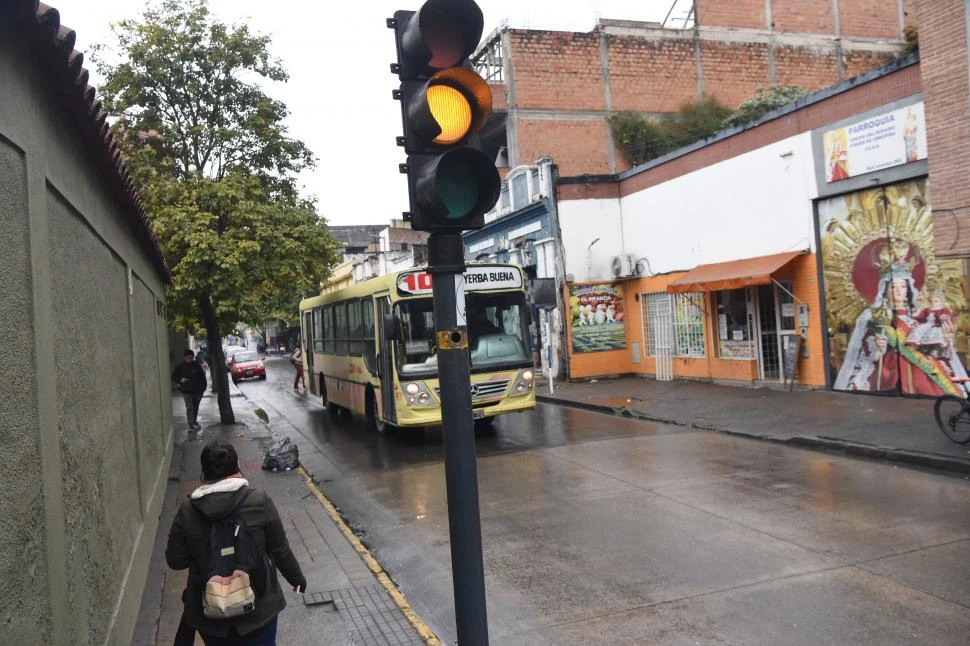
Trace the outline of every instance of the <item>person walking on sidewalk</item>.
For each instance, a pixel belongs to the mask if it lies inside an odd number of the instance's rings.
[[[302,346],[297,344],[296,348],[291,356],[291,360],[296,370],[295,378],[293,384],[294,390],[299,390],[298,384],[302,384],[305,391],[306,389],[304,377],[303,354]]]
[[[202,398],[207,386],[205,372],[201,365],[196,361],[192,350],[185,350],[182,362],[175,367],[171,375],[172,381],[176,383],[185,400],[187,422],[190,428],[197,430],[202,428],[197,422],[198,409]]]
[[[198,631],[207,646],[272,646],[276,644],[277,619],[286,602],[276,574],[277,568],[296,592],[305,592],[307,582],[297,561],[290,548],[282,522],[271,498],[261,489],[250,489],[248,481],[242,475],[237,454],[232,444],[215,439],[204,448],[201,457],[202,475],[205,483],[196,489],[179,508],[170,530],[165,554],[168,565],[174,570],[189,569],[187,587],[182,596],[184,607],[183,622]],[[207,565],[215,524],[229,517],[236,525],[235,535],[247,534],[251,540],[259,561],[266,570],[265,589],[257,594],[250,610],[232,618],[208,618],[203,608],[203,598],[206,587]]]

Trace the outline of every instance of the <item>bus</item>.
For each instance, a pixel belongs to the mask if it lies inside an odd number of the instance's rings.
[[[363,415],[370,427],[382,433],[388,425],[405,428],[441,424],[431,275],[423,268],[392,272],[325,295],[302,300],[300,310],[305,374],[309,390],[319,398],[332,416],[344,410]],[[464,273],[466,318],[468,332],[473,414],[477,428],[489,424],[496,415],[535,409],[535,389],[529,320],[521,270],[517,265],[491,264],[471,264]]]

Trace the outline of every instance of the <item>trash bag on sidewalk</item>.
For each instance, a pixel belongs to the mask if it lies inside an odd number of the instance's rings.
[[[298,446],[290,441],[290,438],[287,437],[282,439],[273,445],[264,456],[262,467],[263,470],[279,471],[289,470],[299,466],[299,453]]]

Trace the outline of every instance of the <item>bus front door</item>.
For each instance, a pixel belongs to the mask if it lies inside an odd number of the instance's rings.
[[[394,380],[393,341],[388,339],[385,328],[391,315],[391,307],[389,297],[378,298],[378,324],[380,328],[378,337],[380,345],[378,360],[379,374],[381,389],[382,416],[386,422],[396,423],[396,416],[394,390]]]

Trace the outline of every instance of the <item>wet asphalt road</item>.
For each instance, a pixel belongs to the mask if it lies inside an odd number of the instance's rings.
[[[877,644],[970,644],[970,482],[960,478],[739,438],[540,404],[535,411],[496,419],[494,432],[478,437],[479,475],[491,644]],[[374,434],[358,419],[331,419],[315,399],[291,391],[292,370],[284,359],[270,359],[268,381],[241,383],[242,392],[266,410],[276,428],[299,441],[304,463],[401,588],[410,603],[446,643],[455,643],[441,432]]]

